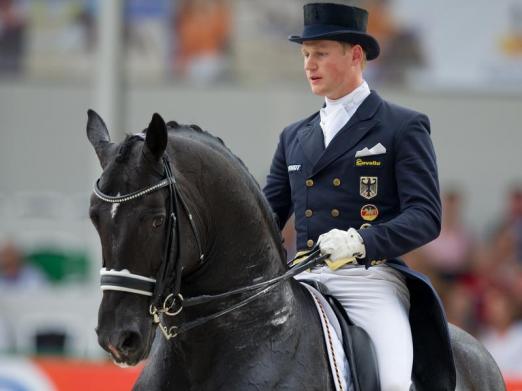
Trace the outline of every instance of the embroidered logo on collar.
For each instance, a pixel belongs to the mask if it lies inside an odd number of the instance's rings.
[[[360,179],[360,195],[364,198],[369,199],[367,200],[374,198],[378,193],[378,177],[370,176],[361,176]]]
[[[288,168],[288,172],[292,172],[299,171],[301,167],[301,165],[299,164],[295,165],[289,165]]]
[[[379,212],[376,206],[371,204],[367,204],[362,207],[360,213],[362,219],[366,221],[373,221],[378,217],[379,213]]]

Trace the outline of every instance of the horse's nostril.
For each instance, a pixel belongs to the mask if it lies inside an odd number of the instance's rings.
[[[136,332],[132,331],[127,331],[122,334],[120,346],[119,347],[121,352],[127,354],[132,352],[138,349],[141,339],[140,335]]]

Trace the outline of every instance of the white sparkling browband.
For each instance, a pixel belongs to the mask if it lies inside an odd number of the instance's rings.
[[[137,192],[121,196],[109,196],[104,194],[99,191],[96,184],[94,188],[94,193],[97,197],[103,201],[110,203],[120,203],[127,202],[132,200],[143,196],[160,189],[167,186],[171,183],[175,183],[173,179],[167,179],[169,178],[163,180],[157,184],[150,187]]]

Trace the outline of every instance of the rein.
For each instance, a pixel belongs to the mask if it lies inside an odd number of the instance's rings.
[[[280,284],[305,270],[322,263],[329,255],[320,255],[320,249],[308,252],[305,260],[298,265],[293,267],[282,275],[269,280],[223,293],[214,295],[201,295],[193,297],[184,298],[179,294],[180,302],[180,309],[174,313],[170,313],[167,305],[160,311],[151,311],[154,320],[159,326],[164,336],[168,340],[199,326],[242,307],[268,292]],[[185,323],[180,326],[172,326],[169,328],[161,324],[159,317],[160,312],[170,316],[177,315],[183,307],[191,307],[202,304],[221,300],[225,298],[255,290],[259,290],[250,296],[234,305],[223,310],[201,318]]]
[[[242,307],[255,300],[290,278],[324,261],[329,255],[320,255],[319,249],[315,248],[303,255],[306,259],[283,274],[272,279],[219,294],[198,296],[185,298],[180,294],[182,267],[179,254],[179,227],[178,220],[180,203],[187,215],[198,246],[200,265],[205,262],[200,239],[191,213],[176,184],[168,157],[164,156],[162,160],[165,174],[165,179],[154,185],[138,191],[120,196],[112,196],[104,194],[99,187],[99,178],[94,187],[94,193],[100,200],[110,203],[123,203],[142,197],[166,187],[169,191],[169,217],[167,227],[167,239],[158,279],[143,276],[134,274],[127,270],[116,271],[107,269],[103,267],[100,272],[100,286],[102,291],[109,290],[127,292],[152,297],[149,313],[167,340]],[[161,315],[170,316],[177,316],[184,307],[191,307],[223,299],[252,291],[256,291],[252,295],[225,309],[204,317],[184,323],[180,326],[165,326],[161,321]],[[165,297],[165,292],[171,292]]]

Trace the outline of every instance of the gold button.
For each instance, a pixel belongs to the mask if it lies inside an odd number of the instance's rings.
[[[340,214],[339,210],[337,209],[332,209],[331,211],[331,215],[334,217],[338,217]]]
[[[311,187],[314,186],[314,181],[311,179],[307,179],[305,183],[307,187]]]
[[[307,209],[305,212],[305,216],[307,217],[311,217],[313,215],[313,211],[311,209]]]
[[[338,186],[340,186],[341,182],[342,181],[338,178],[334,178],[333,181],[333,185],[337,187]]]
[[[361,225],[360,228],[361,229],[365,229],[371,227],[371,224],[369,223],[365,223]]]
[[[307,246],[308,248],[312,248],[314,245],[314,241],[310,239],[307,241]]]

